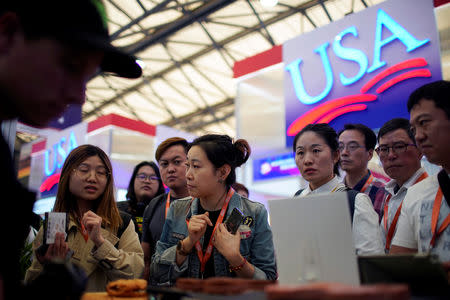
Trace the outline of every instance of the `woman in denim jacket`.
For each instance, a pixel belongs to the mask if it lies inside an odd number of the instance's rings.
[[[226,135],[216,135],[212,134],[196,138],[189,147],[186,178],[189,191],[192,198],[178,200],[171,205],[166,219],[161,237],[156,246],[156,251],[152,259],[150,276],[153,284],[172,285],[178,277],[204,278],[222,276],[275,280],[277,276],[271,228],[268,223],[267,212],[263,205],[249,200],[235,193],[231,186],[236,180],[235,168],[246,162],[250,154],[250,148],[247,142],[241,139],[233,143],[232,139]],[[234,208],[238,208],[245,216],[235,235],[230,233],[222,222],[226,220]]]

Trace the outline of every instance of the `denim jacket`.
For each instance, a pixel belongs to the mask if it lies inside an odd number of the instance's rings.
[[[182,265],[177,266],[176,261],[176,246],[178,242],[188,236],[188,230],[186,220],[197,213],[198,209],[199,199],[184,198],[176,201],[171,205],[165,222],[160,240],[156,243],[156,251],[152,258],[151,269],[151,278],[152,284],[165,285],[173,285],[178,277],[183,277],[198,278],[200,274],[200,262],[195,249],[191,252]],[[242,197],[235,192],[230,200],[225,219],[230,215],[232,210],[236,207],[242,211],[245,217],[243,224],[239,228],[241,234],[240,249],[241,254],[245,259],[255,267],[254,279],[262,279],[275,280],[277,275],[272,234],[268,221],[268,215],[264,206],[260,203],[254,202]],[[237,275],[229,271],[229,262],[214,248],[210,259],[214,259],[215,276],[224,276],[233,277]],[[199,241],[203,244],[203,236]]]

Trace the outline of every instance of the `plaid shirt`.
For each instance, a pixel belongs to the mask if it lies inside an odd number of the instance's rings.
[[[375,177],[374,177],[370,184],[368,184],[365,190],[361,191],[368,180],[371,174],[369,169],[368,172],[353,188],[353,189],[364,193],[370,197],[372,201],[373,206],[379,217],[379,221],[381,221],[383,214],[383,206],[384,200],[388,193],[384,188],[384,183]],[[345,184],[345,179],[344,182]]]

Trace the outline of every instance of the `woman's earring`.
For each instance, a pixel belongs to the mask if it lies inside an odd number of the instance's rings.
[[[219,182],[221,185],[223,183],[223,179],[219,179],[218,183]]]

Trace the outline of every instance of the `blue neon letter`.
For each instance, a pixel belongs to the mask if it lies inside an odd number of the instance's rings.
[[[419,47],[420,47],[429,42],[429,39],[427,39],[420,41],[413,36],[399,24],[390,17],[387,13],[380,9],[378,12],[377,18],[375,38],[374,52],[374,56],[373,64],[368,70],[369,73],[374,71],[386,64],[386,62],[380,60],[381,48],[396,39],[399,39],[406,47],[407,52],[412,51]],[[392,35],[384,40],[382,40],[382,33],[383,25],[392,32]]]
[[[329,44],[328,42],[315,49],[314,52],[318,53],[321,57],[322,63],[325,71],[326,77],[326,86],[324,90],[318,95],[314,97],[308,95],[305,89],[304,84],[300,70],[300,64],[302,60],[298,59],[292,62],[286,66],[286,70],[289,71],[291,76],[296,95],[300,102],[308,105],[313,104],[321,100],[327,96],[331,89],[334,81],[331,67],[329,59],[326,51]]]
[[[51,169],[49,169],[49,157],[51,153],[51,151],[50,149],[45,151],[45,155],[44,170],[46,176],[50,176],[55,172],[57,163],[56,160],[57,153],[56,155],[56,153],[58,144],[54,144],[56,145],[53,145],[53,165]]]
[[[66,138],[64,137],[62,137],[60,141],[57,145],[58,145],[57,147],[58,151],[57,149],[60,159],[61,160],[57,160],[57,164],[58,168],[62,168],[64,162],[67,155],[64,149],[63,148],[64,143],[65,145]]]
[[[351,78],[347,78],[342,72],[339,74],[341,83],[345,86],[353,83],[357,81],[366,73],[368,65],[368,60],[365,54],[360,50],[352,48],[346,48],[341,45],[341,42],[344,36],[350,33],[351,34],[356,37],[358,37],[357,28],[353,26],[346,29],[337,35],[333,44],[333,49],[336,55],[337,56],[345,60],[354,61],[359,64],[359,72],[355,76]]]
[[[69,138],[69,144],[68,148],[67,153],[70,153],[71,151],[77,147],[78,147],[78,143],[77,142],[73,131],[71,131]]]

